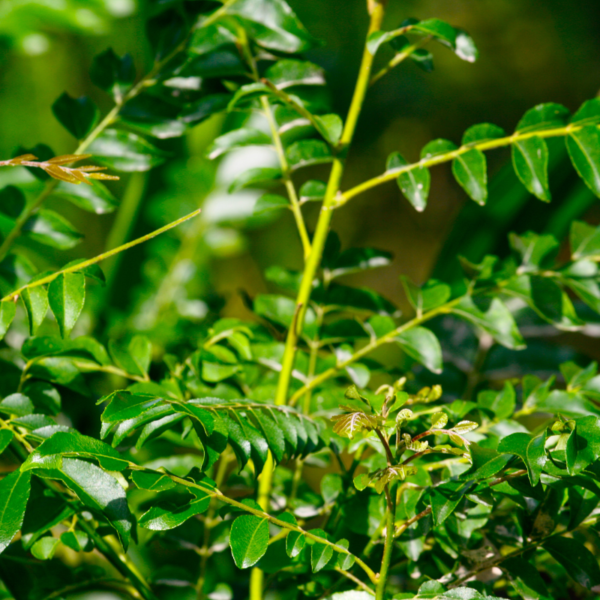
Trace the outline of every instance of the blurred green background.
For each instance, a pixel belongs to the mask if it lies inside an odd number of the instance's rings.
[[[87,304],[97,312],[80,326],[80,331],[119,337],[128,328],[155,332],[155,340],[170,318],[175,328],[181,317],[200,324],[211,307],[228,315],[249,316],[244,299],[269,288],[262,271],[271,264],[300,267],[301,253],[291,214],[274,221],[249,218],[253,197],[227,198],[218,186],[230,170],[240,169],[231,161],[215,165],[203,157],[207,146],[226,124],[226,118],[218,115],[181,138],[155,141],[172,156],[164,165],[147,173],[127,175],[111,187],[123,204],[115,214],[97,216],[63,205],[60,209],[86,236],[83,244],[70,252],[47,257],[50,268],[76,257],[90,256],[144,233],[204,204],[203,216],[193,224],[121,256],[117,262],[106,264],[110,285]],[[458,142],[464,129],[477,122],[491,121],[511,131],[527,109],[541,102],[560,102],[573,110],[600,90],[600,4],[591,0],[580,2],[521,0],[390,0],[385,24],[391,29],[408,17],[439,17],[470,32],[480,49],[480,59],[474,64],[465,63],[441,46],[434,47],[435,72],[426,74],[412,63],[403,65],[372,87],[361,121],[343,185],[349,187],[384,171],[387,154],[397,149],[409,159],[416,159],[423,144],[439,136]],[[600,222],[600,209],[591,194],[577,178],[559,142],[555,142],[550,176],[554,201],[547,206],[529,196],[506,164],[511,158],[506,150],[490,154],[490,201],[483,209],[471,202],[453,180],[448,165],[434,169],[430,203],[424,214],[415,212],[392,182],[360,196],[334,218],[334,227],[345,246],[373,245],[394,252],[393,266],[349,279],[351,283],[370,286],[402,306],[405,302],[398,275],[404,273],[420,284],[432,275],[451,281],[459,276],[457,254],[462,254],[477,262],[486,252],[507,253],[507,232],[548,231],[563,237],[572,217]],[[118,53],[132,52],[139,74],[151,64],[143,24],[153,8],[141,0],[0,0],[0,156],[9,158],[17,147],[46,143],[58,154],[71,152],[77,144],[52,116],[51,104],[65,90],[73,96],[90,95],[104,111],[110,108],[109,98],[91,84],[87,71],[95,54],[110,46]],[[293,9],[323,45],[309,52],[308,58],[327,69],[335,111],[344,114],[350,100],[366,27],[364,0],[290,0]],[[3,169],[0,184],[25,180],[31,176],[22,169]],[[315,222],[316,206],[306,207],[309,226]],[[256,159],[248,154],[238,157],[238,163]],[[326,175],[317,168],[311,177]]]

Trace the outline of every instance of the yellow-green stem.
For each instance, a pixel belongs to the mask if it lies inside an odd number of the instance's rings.
[[[383,555],[381,566],[376,589],[376,600],[384,600],[387,583],[389,569],[393,547],[395,516],[395,505],[387,485],[385,491],[387,507],[386,520],[386,530]]]
[[[117,254],[147,241],[173,228],[198,215],[202,209],[197,210],[171,223],[137,239],[95,257],[76,264],[29,283],[12,292],[0,300],[0,302],[16,301],[24,290],[48,284],[61,275],[79,271],[96,264]]]
[[[314,279],[321,262],[322,255],[329,230],[335,202],[339,190],[344,169],[344,158],[353,137],[369,84],[373,60],[373,56],[365,46],[359,73],[354,93],[340,141],[341,151],[334,160],[310,252],[306,261],[301,284],[296,303],[296,314],[287,336],[275,400],[275,405],[286,405],[287,397],[299,338],[311,293]],[[273,461],[271,456],[266,464],[260,479],[258,501],[264,511],[268,512],[268,501],[272,485],[272,477]],[[263,575],[259,568],[254,568],[251,577],[250,600],[262,600]],[[384,6],[378,2],[372,6],[368,36],[381,28],[384,12]]]

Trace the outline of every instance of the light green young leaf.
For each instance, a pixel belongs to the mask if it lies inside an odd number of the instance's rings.
[[[32,555],[39,560],[48,560],[53,557],[60,540],[51,536],[44,536],[34,543],[34,544],[31,548]]]
[[[62,338],[68,338],[76,323],[80,315],[84,305],[85,297],[85,278],[83,274],[79,273],[66,273],[60,275],[50,283],[48,290],[48,297],[49,305],[56,318],[61,334]]]

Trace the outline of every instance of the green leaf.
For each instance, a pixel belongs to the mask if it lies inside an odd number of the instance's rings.
[[[207,156],[212,160],[220,156],[225,153],[235,149],[250,146],[268,146],[272,145],[272,141],[269,135],[257,129],[243,128],[237,129],[220,136],[214,141],[207,152]]]
[[[21,296],[26,307],[29,321],[29,329],[31,335],[35,335],[39,327],[45,318],[49,304],[47,290],[42,286],[38,286],[25,289],[22,293]]]
[[[459,155],[452,163],[452,171],[457,181],[469,196],[480,205],[484,205],[487,199],[487,168],[485,155],[479,149],[472,149],[465,153]]]
[[[509,382],[505,382],[502,392],[496,392],[492,390],[487,390],[480,392],[477,399],[480,406],[494,413],[495,417],[499,420],[507,419],[513,414],[516,404],[516,396],[514,386]]]
[[[290,167],[294,170],[313,165],[326,163],[332,161],[333,157],[329,148],[322,140],[300,140],[290,145],[286,150],[286,156]]]
[[[576,428],[572,435],[576,448],[576,457],[572,465],[571,471],[575,474],[579,473],[600,458],[600,418],[595,416],[582,417],[576,420]]]
[[[20,393],[14,393],[4,398],[0,403],[0,412],[13,416],[22,417],[33,413],[35,409],[34,405],[28,397]]]
[[[130,371],[128,372],[141,374],[143,376],[147,376],[150,368],[152,353],[152,346],[150,341],[146,336],[140,335],[135,335],[128,344],[128,354],[135,365],[136,369],[135,371]]]
[[[430,174],[428,169],[423,167],[400,173],[397,179],[398,186],[416,210],[420,212],[425,209],[430,188]],[[387,164],[387,171],[400,168],[409,164],[399,153],[395,152],[388,157]]]
[[[52,558],[60,541],[60,539],[49,536],[44,536],[34,543],[31,549],[32,555],[39,560],[48,560]]]
[[[97,181],[92,180],[88,180],[89,185],[75,185],[61,181],[52,191],[51,197],[62,198],[68,200],[76,206],[84,210],[98,214],[103,214],[113,212],[119,204],[115,197],[104,185]]]
[[[89,145],[88,152],[100,163],[114,170],[126,172],[133,172],[146,171],[164,162],[168,154],[158,149],[143,138],[134,133],[111,129],[107,129],[101,134]]]
[[[596,98],[592,98],[592,99],[585,101],[575,114],[571,120],[572,124],[582,125],[600,122],[600,99]]]
[[[456,39],[457,31],[446,22],[436,18],[420,21],[412,26],[411,30],[430,35],[453,49],[456,47]]]
[[[228,13],[239,16],[248,33],[259,45],[272,50],[287,53],[297,53],[308,49],[313,43],[313,39],[300,22],[288,4],[283,0],[238,0],[228,8]]]
[[[116,479],[95,465],[78,459],[64,458],[60,471],[52,469],[48,470],[41,469],[36,472],[42,476],[60,480],[76,494],[83,503],[91,509],[101,511],[107,518],[119,536],[124,548],[127,548],[129,541],[133,524],[133,519],[128,506],[125,492]]]
[[[442,372],[443,365],[442,352],[439,341],[433,332],[423,327],[418,327],[408,330],[400,334],[394,338],[406,353],[431,371],[438,374]]]
[[[318,125],[318,132],[324,137],[327,142],[333,146],[337,146],[340,140],[343,130],[343,121],[337,114],[327,114],[325,115],[315,116],[315,120]]]
[[[451,289],[447,284],[441,283],[435,280],[430,280],[421,288],[412,283],[407,277],[401,275],[401,279],[407,298],[417,313],[419,315],[439,307],[446,303],[451,298]]]
[[[77,531],[67,531],[61,534],[60,541],[66,546],[77,552],[91,552],[94,548],[94,544],[87,534],[82,531],[75,530]]]
[[[536,136],[531,138],[518,141],[512,144],[512,158],[515,171],[520,180],[530,193],[542,200],[549,202],[551,198],[548,181],[548,165],[549,155],[547,145],[544,139]]]
[[[502,568],[508,571],[513,587],[522,598],[530,598],[538,600],[549,598],[550,596],[545,583],[538,570],[530,562],[520,557],[506,560],[502,562]]]
[[[455,48],[454,50],[456,55],[463,60],[473,63],[479,58],[479,53],[474,41],[468,33],[463,30],[457,28],[456,31]]]
[[[441,525],[454,511],[467,492],[473,484],[456,481],[450,481],[431,489],[430,496],[433,520],[436,525]]]
[[[108,401],[109,402],[102,414],[102,422],[117,422],[123,420],[130,419],[138,416],[150,408],[160,403],[161,399],[149,394],[136,394],[126,391],[116,391],[108,396],[101,398],[100,402]]]
[[[111,47],[95,56],[90,67],[90,78],[92,82],[102,90],[111,94],[117,100],[121,100],[124,94],[135,80],[135,69],[131,54],[126,54],[122,57],[117,56]]]
[[[31,486],[30,471],[23,472],[16,470],[2,479],[0,482],[0,554],[4,551],[21,528],[24,519],[25,511],[29,497]]]
[[[234,179],[228,190],[230,194],[245,188],[253,186],[271,185],[278,182],[281,178],[282,174],[280,169],[274,168],[262,168],[253,168],[243,172]]]
[[[23,234],[32,239],[42,244],[47,245],[62,250],[70,249],[77,245],[83,237],[67,220],[57,213],[51,210],[41,209],[35,214],[31,216],[23,226]]]
[[[264,194],[257,200],[253,210],[253,214],[256,215],[262,214],[274,211],[279,211],[283,209],[289,209],[290,205],[289,200],[282,196],[274,194]]]
[[[589,225],[586,222],[574,221],[571,224],[570,235],[570,239],[572,258],[576,260],[586,258],[596,261],[600,261],[600,228]]]
[[[326,184],[323,182],[315,180],[309,180],[302,185],[299,192],[300,198],[301,203],[312,201],[322,201],[326,191]]]
[[[166,474],[158,472],[144,471],[132,471],[131,478],[134,483],[138,488],[146,490],[159,492],[168,490],[176,487],[175,482]]]
[[[453,142],[443,139],[438,139],[432,141],[425,145],[421,151],[421,159],[425,160],[450,153],[455,151],[457,147]]]
[[[38,446],[23,464],[23,469],[33,469],[44,466],[43,458],[56,455],[78,458],[91,458],[97,460],[102,468],[111,471],[121,471],[128,467],[129,462],[121,457],[120,453],[104,442],[95,439],[81,434],[75,431],[58,432]]]
[[[77,139],[81,140],[92,130],[98,119],[99,115],[99,111],[95,104],[86,96],[82,96],[78,98],[73,98],[65,92],[56,100],[52,106],[52,111],[59,122]]]
[[[198,492],[200,496],[188,504],[181,507],[166,504],[159,506],[154,506],[144,513],[139,520],[139,525],[144,528],[155,531],[163,531],[172,529],[181,525],[193,516],[204,513],[208,510],[210,503],[210,495],[204,494],[195,488],[193,492]]]
[[[226,365],[224,364],[211,362],[204,360],[202,363],[202,378],[206,381],[215,383],[226,379],[234,375],[242,369],[239,365]]]
[[[254,515],[243,515],[235,519],[231,528],[230,536],[229,540],[234,561],[237,567],[241,569],[245,569],[255,565],[266,552],[268,547],[269,537],[268,520]]]
[[[564,127],[568,122],[570,115],[569,110],[560,104],[552,103],[544,103],[536,106],[526,112],[516,127],[516,131],[520,133]]]
[[[14,435],[12,431],[8,429],[2,429],[0,432],[0,456],[10,444],[12,440]]]
[[[544,432],[530,441],[526,449],[526,463],[531,484],[534,486],[540,481],[541,474],[546,463],[547,459],[545,448],[547,433],[545,429]]]
[[[278,61],[267,69],[265,77],[274,84],[279,89],[284,89],[295,86],[302,85],[325,85],[325,79],[324,72],[322,68],[310,62],[291,59],[283,59]]]
[[[497,342],[510,349],[521,349],[525,347],[525,343],[519,331],[512,315],[506,307],[498,298],[494,298],[484,312],[476,305],[470,296],[464,296],[458,304],[453,307],[452,311],[460,317],[476,325],[492,336]]]
[[[596,558],[582,543],[575,539],[567,537],[553,536],[542,544],[543,548],[549,552],[552,557],[564,567],[569,576],[585,588],[590,589],[600,585],[600,569]]]
[[[463,133],[462,144],[464,145],[468,145],[480,143],[485,141],[489,141],[505,137],[506,133],[503,129],[493,124],[487,123],[473,125]]]
[[[588,187],[596,196],[600,197],[600,136],[597,126],[593,125],[589,125],[577,131],[571,131],[568,136],[566,142],[569,155],[574,166],[580,176]]]
[[[313,572],[318,572],[324,568],[329,563],[333,556],[334,551],[330,545],[316,541],[312,544],[311,553],[311,567]],[[316,535],[328,539],[327,533],[320,529],[315,529],[310,532]]]
[[[66,273],[60,275],[50,283],[48,290],[48,299],[50,307],[57,320],[62,338],[68,338],[76,323],[83,309],[85,298],[85,278],[83,274],[79,273]]]
[[[0,340],[2,340],[6,334],[15,316],[16,312],[16,303],[12,301],[0,302]]]

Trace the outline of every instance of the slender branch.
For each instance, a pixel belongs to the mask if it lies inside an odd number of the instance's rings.
[[[167,476],[175,482],[184,486],[199,489],[208,496],[217,500],[235,507],[243,511],[269,521],[272,524],[285,529],[299,533],[312,540],[330,547],[337,553],[352,556],[373,583],[377,583],[377,577],[373,570],[363,561],[345,548],[298,526],[274,517],[262,510],[251,507],[226,496],[217,489],[198,483],[167,473]],[[138,466],[136,470],[149,470]]]
[[[262,96],[261,101],[265,115],[269,123],[272,137],[281,167],[282,177],[284,184],[290,200],[291,208],[298,230],[302,244],[305,261],[310,254],[311,250],[311,244],[306,227],[300,206],[299,199],[296,189],[291,177],[291,172],[272,111],[271,106],[266,96]]]
[[[197,209],[191,213],[148,234],[95,257],[56,272],[52,274],[25,285],[1,299],[0,302],[17,301],[24,290],[45,285],[51,282],[61,275],[80,271],[86,268],[96,264],[115,255],[145,242],[181,224],[198,215],[202,209]]]
[[[416,317],[377,339],[373,339],[366,345],[360,349],[347,359],[336,364],[336,366],[329,368],[310,380],[290,397],[289,405],[294,406],[297,402],[307,391],[316,387],[325,381],[335,376],[348,366],[372,352],[383,345],[394,342],[396,337],[400,334],[428,321],[441,314],[451,312],[452,307],[459,303],[462,298],[461,296],[443,305],[425,313],[419,317]]]
[[[332,208],[336,209],[344,205],[354,197],[366,191],[389,181],[395,180],[400,174],[412,171],[420,168],[429,167],[448,162],[474,149],[483,151],[508,146],[517,142],[537,137],[543,138],[562,137],[580,130],[589,124],[571,124],[564,127],[521,133],[517,132],[510,136],[481,142],[464,145],[451,152],[423,159],[415,163],[387,171],[381,175],[363,182],[340,195]]]
[[[386,524],[386,530],[383,555],[376,590],[376,600],[384,600],[387,583],[389,569],[393,548],[395,517],[395,505],[390,493],[389,484],[385,485],[385,494],[387,507]]]
[[[432,38],[432,36],[428,36],[411,45],[395,55],[388,63],[388,64],[375,74],[371,79],[369,85],[371,86],[406,59],[417,50],[425,46]]]
[[[365,591],[371,595],[375,595],[372,589],[370,588],[363,582],[351,573],[340,568],[336,566],[334,570],[355,583]]]

